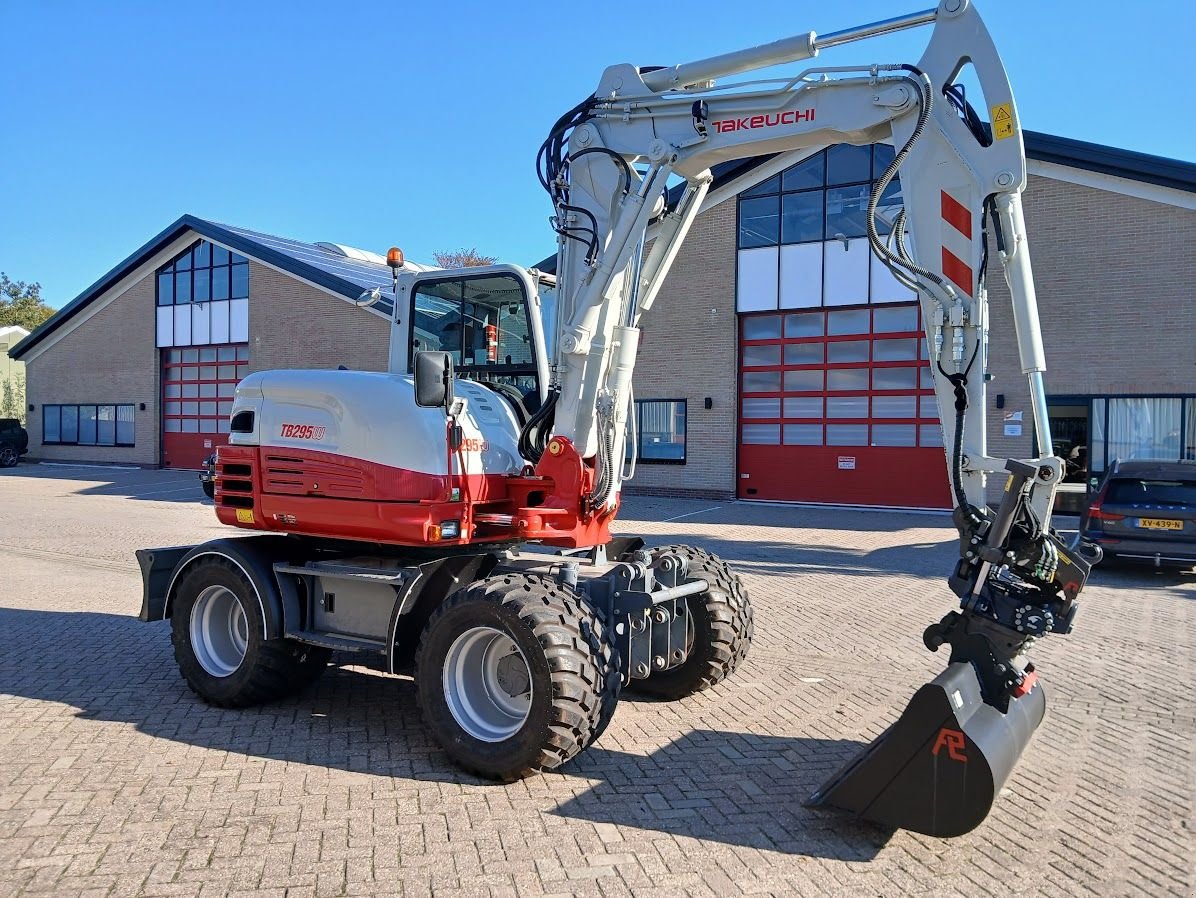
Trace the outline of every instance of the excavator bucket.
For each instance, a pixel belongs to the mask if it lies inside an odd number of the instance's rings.
[[[1010,699],[1007,713],[983,702],[977,674],[969,663],[956,662],[917,692],[899,719],[809,799],[809,806],[828,806],[847,811],[874,822],[938,837],[959,836],[972,830],[985,819],[996,797],[1045,714],[1044,688],[1036,682],[1024,696]]]

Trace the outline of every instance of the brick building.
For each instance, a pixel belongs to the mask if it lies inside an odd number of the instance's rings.
[[[890,147],[842,147],[724,164],[654,308],[646,317],[636,387],[640,435],[634,490],[719,497],[908,506],[948,505],[941,432],[928,383],[916,302],[870,256],[863,230],[862,206]],[[333,244],[305,244],[185,216],[135,252],[13,351],[28,367],[28,415],[33,457],[192,467],[221,439],[234,383],[248,371],[282,367],[386,368],[389,305],[360,308],[353,302],[366,288],[389,287],[390,273],[380,256]],[[1031,177],[1025,198],[1049,369],[1046,376],[1057,452],[1070,457],[1078,479],[1101,471],[1112,457],[1196,457],[1196,305],[1189,299],[1196,263],[1196,165],[1029,132],[1025,134]],[[992,455],[1032,455],[1032,417],[1016,351],[1005,285],[995,264],[988,280],[992,315],[988,425]]]

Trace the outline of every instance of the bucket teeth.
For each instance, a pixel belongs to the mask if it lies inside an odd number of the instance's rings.
[[[1045,713],[1045,696],[1041,684],[1036,684],[1026,694],[1011,700],[1005,713],[984,702],[976,674],[970,663],[951,663],[944,672],[918,690],[899,719],[813,795],[807,804],[838,808],[877,823],[939,837],[957,836],[969,832],[982,822]]]

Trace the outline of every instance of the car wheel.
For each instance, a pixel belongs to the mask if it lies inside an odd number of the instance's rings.
[[[4,445],[0,447],[0,467],[12,467],[18,464],[20,456],[16,448],[11,445]]]

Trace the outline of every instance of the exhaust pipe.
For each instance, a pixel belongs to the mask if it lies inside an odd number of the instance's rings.
[[[1035,680],[1027,693],[1010,699],[1006,713],[984,702],[979,680],[971,663],[955,662],[936,678],[919,689],[899,719],[808,799],[808,806],[831,806],[885,826],[910,830],[936,837],[953,837],[970,832],[984,820],[1045,713],[1046,701],[1042,685]]]

